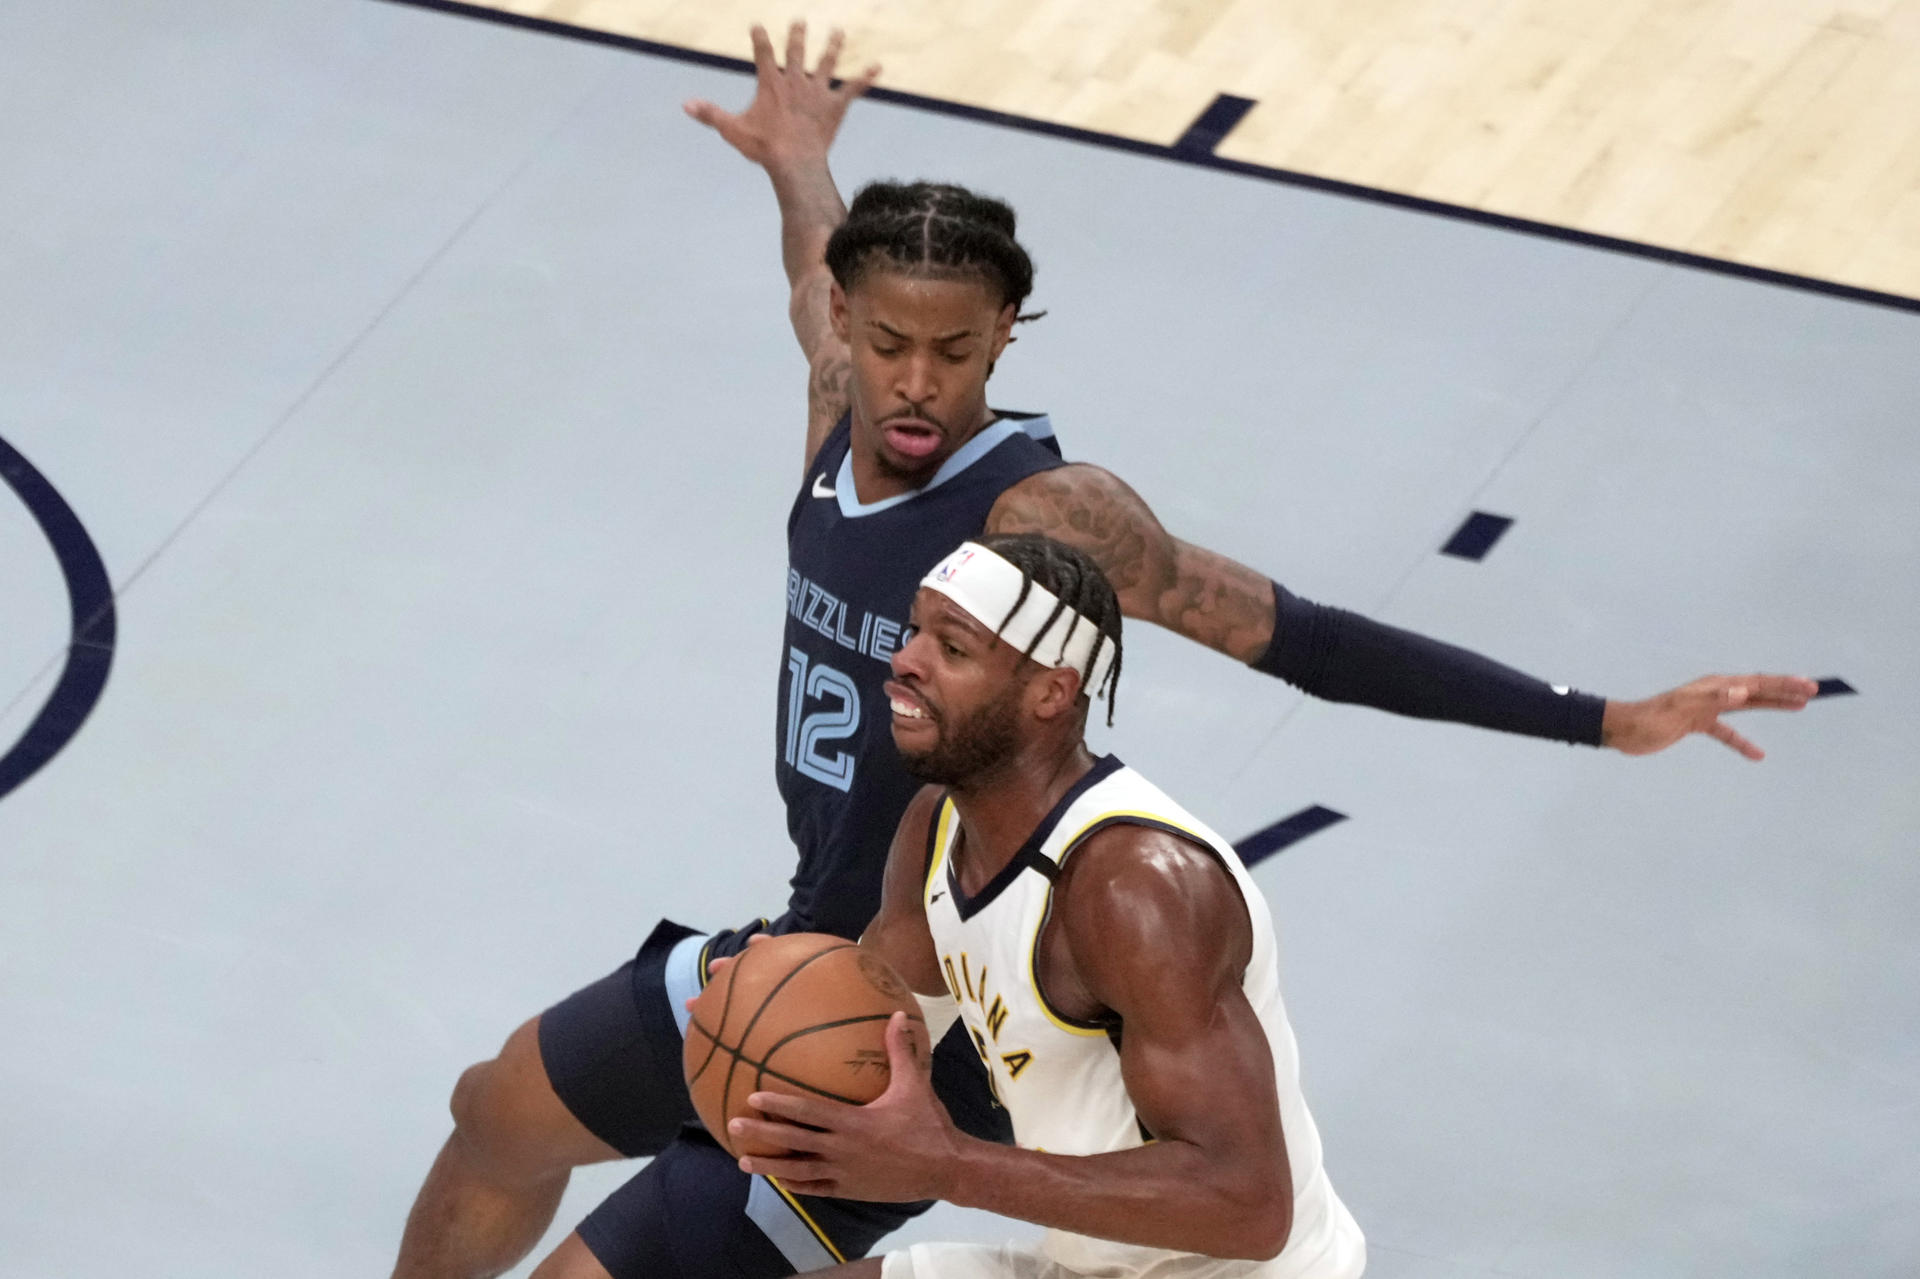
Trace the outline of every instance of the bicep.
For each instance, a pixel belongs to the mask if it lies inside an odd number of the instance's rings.
[[[1171,536],[1141,497],[1116,476],[1096,466],[1075,464],[1040,473],[1009,489],[996,504],[986,525],[989,532],[1038,533],[1073,546],[1091,556],[1107,576],[1127,617],[1154,623],[1242,661],[1251,661],[1263,651],[1273,632],[1273,590],[1266,576],[1227,557]]]
[[[804,465],[809,468],[831,432],[848,410],[851,360],[844,347],[840,347],[837,353],[830,352],[812,363],[809,370],[807,426]]]
[[[1195,991],[1183,1008],[1172,1015],[1123,1014],[1120,1052],[1123,1078],[1142,1126],[1157,1141],[1183,1141],[1229,1163],[1268,1167],[1285,1158],[1271,1048],[1256,1013],[1237,984],[1202,1000]]]
[[[1122,1073],[1139,1118],[1154,1139],[1185,1141],[1237,1168],[1270,1168],[1285,1158],[1273,1061],[1264,1027],[1241,987],[1253,940],[1247,905],[1229,874],[1209,852],[1170,836],[1129,831],[1102,850],[1104,866],[1089,859],[1064,881],[1069,901],[1063,914],[1075,965],[1089,994],[1119,1017]]]
[[[796,338],[808,362],[807,431],[804,464],[809,466],[830,432],[850,406],[851,357],[848,347],[834,332],[831,321],[832,277],[823,264],[803,274],[794,284],[790,298],[790,318]]]

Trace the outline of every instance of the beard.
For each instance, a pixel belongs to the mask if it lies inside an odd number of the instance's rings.
[[[907,772],[919,781],[948,786],[965,785],[995,771],[1015,754],[1020,683],[1012,682],[998,699],[981,707],[963,720],[939,722],[939,740],[932,749],[919,753],[900,752]]]

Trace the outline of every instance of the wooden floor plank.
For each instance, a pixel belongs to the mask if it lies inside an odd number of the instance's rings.
[[[844,66],[885,63],[883,84],[913,93],[1162,144],[1173,142],[1220,91],[1259,103],[1217,151],[1225,157],[1907,296],[1920,294],[1920,0],[1307,0],[1279,7],[1268,0],[991,0],[961,7],[909,0],[819,0],[805,9],[817,37],[836,24],[850,32]],[[781,29],[798,11],[723,0],[477,0],[478,5],[720,54],[745,57],[751,21]]]

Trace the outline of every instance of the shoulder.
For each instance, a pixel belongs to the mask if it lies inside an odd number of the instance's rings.
[[[1158,827],[1123,821],[1095,832],[1068,856],[1055,889],[1057,907],[1069,945],[1097,989],[1108,984],[1099,980],[1097,970],[1106,969],[1122,979],[1141,962],[1163,963],[1167,956],[1185,956],[1201,969],[1237,979],[1252,953],[1248,908],[1231,873],[1216,852],[1187,837]]]
[[[916,792],[899,821],[889,864],[897,865],[916,879],[923,878],[931,860],[936,819],[945,795],[945,788],[935,785],[925,785]]]
[[[1142,502],[1137,493],[1111,472],[1094,464],[1082,462],[1064,462],[1059,465],[1034,473],[1009,487],[996,508],[995,515],[1008,520],[1037,515],[1063,503]],[[993,531],[1040,531],[1013,528]]]

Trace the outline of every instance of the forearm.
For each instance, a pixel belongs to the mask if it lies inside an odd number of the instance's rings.
[[[798,286],[810,270],[822,265],[827,241],[846,216],[846,207],[831,174],[825,152],[787,157],[769,162],[765,168],[772,182],[781,216],[781,239],[783,264],[790,286]]]
[[[1268,1258],[1280,1252],[1290,1227],[1291,1201],[1272,1192],[1274,1179],[1257,1171],[1229,1170],[1186,1141],[1163,1141],[1128,1150],[1088,1156],[1065,1156],[965,1139],[955,1153],[947,1201],[1050,1227],[1122,1242],[1217,1257]]]
[[[1576,744],[1602,745],[1605,700],[1553,685],[1468,650],[1350,613],[1304,601],[1276,584],[1272,587],[1275,619],[1269,645],[1249,664],[1324,700],[1365,705],[1408,716],[1449,721]]]

